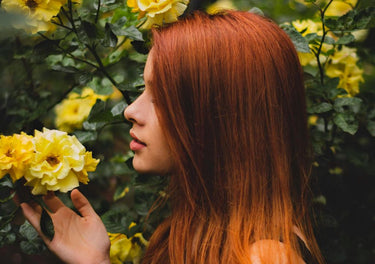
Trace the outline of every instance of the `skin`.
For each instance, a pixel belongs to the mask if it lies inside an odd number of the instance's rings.
[[[50,210],[49,213],[54,224],[55,232],[54,238],[50,240],[41,233],[40,222],[42,209],[38,204],[24,203],[20,204],[25,217],[37,231],[49,249],[65,262],[73,264],[110,264],[109,253],[110,243],[105,226],[88,201],[78,190],[71,191],[71,197],[74,207],[79,211],[80,215],[75,212],[63,204],[61,200],[55,196],[52,192],[43,198],[45,203]],[[133,125],[130,132],[132,136],[137,138],[138,149],[134,151],[133,167],[140,173],[146,173],[163,175],[169,173],[173,168],[173,164],[170,151],[159,123],[152,97],[150,83],[152,71],[152,66],[151,62],[152,56],[150,52],[149,58],[146,64],[144,74],[146,86],[145,91],[125,110],[124,115]]]
[[[161,127],[159,121],[153,101],[152,89],[156,89],[151,85],[152,69],[152,51],[151,51],[147,60],[144,71],[145,89],[143,93],[129,106],[126,109],[124,113],[126,119],[133,123],[133,127],[130,131],[131,136],[141,141],[143,146],[138,149],[134,150],[133,166],[135,170],[141,173],[147,173],[163,175],[170,173],[173,169],[173,159],[168,145]]]
[[[109,255],[110,242],[103,223],[86,198],[77,190],[72,190],[71,197],[74,207],[78,210],[81,215],[79,215],[69,208],[64,205],[52,192],[43,198],[45,203],[50,210],[50,215],[54,225],[55,233],[53,241],[44,236],[40,229],[41,207],[38,205],[23,203],[20,205],[26,218],[37,231],[49,249],[54,253],[62,260],[67,263],[88,264],[110,264]]]

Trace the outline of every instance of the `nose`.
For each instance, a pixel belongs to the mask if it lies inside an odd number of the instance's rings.
[[[124,113],[124,117],[129,121],[132,123],[136,123],[135,115],[134,110],[134,103],[131,104],[125,108]]]

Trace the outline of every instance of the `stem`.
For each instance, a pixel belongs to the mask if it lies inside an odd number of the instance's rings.
[[[96,51],[95,46],[86,45],[86,46],[93,55],[98,63],[99,65],[98,69],[108,78],[113,85],[117,87],[118,86],[117,82],[113,79],[105,69],[105,68],[99,56]],[[123,95],[127,104],[131,104],[131,100],[127,92],[125,91],[121,93],[123,94]]]
[[[69,12],[71,20],[70,21],[72,25],[74,32],[77,32],[74,21],[73,14],[72,4],[71,0],[68,0],[68,4]]]
[[[325,21],[325,13],[332,2],[334,0],[330,0],[326,6],[322,10],[319,6],[320,15],[321,17],[323,34],[321,39],[320,44],[318,48],[318,51],[313,51],[316,57],[320,74],[320,79],[321,85],[324,85],[324,72],[320,59],[320,55],[325,38],[328,32],[327,30],[326,32]]]
[[[98,22],[100,10],[101,2],[101,0],[98,0],[98,6],[95,18],[95,24]]]

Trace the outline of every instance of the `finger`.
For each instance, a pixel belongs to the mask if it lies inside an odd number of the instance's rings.
[[[40,206],[32,206],[27,203],[21,203],[20,206],[22,210],[25,217],[34,228],[39,232],[40,230],[40,222],[41,214],[42,210]]]
[[[83,217],[87,216],[91,216],[96,215],[96,213],[85,196],[79,191],[76,189],[74,189],[71,193],[71,197],[73,204]]]
[[[52,191],[45,196],[43,198],[44,201],[50,211],[50,212],[55,213],[61,208],[65,207],[65,204],[57,197],[55,195]]]
[[[40,222],[42,210],[42,208],[38,205],[33,206],[27,203],[21,203],[20,206],[26,219],[35,229],[46,244],[47,246],[50,242],[50,240],[45,236],[41,230],[40,226]]]

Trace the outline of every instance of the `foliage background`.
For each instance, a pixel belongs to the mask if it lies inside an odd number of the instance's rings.
[[[99,95],[110,95],[116,89],[122,96],[104,101],[98,100],[82,127],[72,132],[101,162],[96,172],[91,174],[89,185],[80,187],[104,221],[109,232],[125,234],[129,236],[141,231],[147,240],[157,225],[168,213],[167,205],[150,215],[146,222],[147,213],[156,198],[164,195],[165,178],[136,174],[131,167],[131,153],[128,148],[130,126],[123,118],[122,111],[139,93],[142,87],[142,78],[148,35],[146,31],[136,29],[139,21],[122,0],[87,0],[76,10],[61,19],[70,29],[60,27],[53,33],[32,36],[12,27],[12,23],[19,18],[0,11],[0,134],[9,135],[23,131],[31,135],[35,129],[54,128],[56,115],[54,108],[72,91],[79,92],[88,85]],[[366,18],[368,31],[365,40],[346,43],[347,47],[356,48],[360,67],[364,69],[364,82],[360,84],[360,92],[353,97],[337,96],[346,93],[336,88],[338,80],[325,77],[323,84],[317,71],[305,68],[309,114],[317,120],[310,125],[311,139],[315,154],[315,164],[312,174],[314,181],[316,227],[319,244],[328,263],[375,263],[375,257],[375,151],[375,22],[372,13],[362,13],[354,19],[336,22],[345,25],[344,35],[359,26],[357,22]],[[60,263],[45,248],[31,227],[27,224],[14,203],[10,201],[0,204],[0,251],[8,263]],[[256,7],[280,24],[300,19],[315,18],[316,8],[290,0],[238,0],[233,2],[238,9],[246,10]],[[9,196],[10,178],[4,178],[0,183],[0,200]],[[215,1],[191,1],[187,13],[197,9],[204,9]],[[374,1],[358,0],[356,11],[375,6]],[[58,194],[70,206],[67,194]],[[340,123],[337,116],[343,117],[345,123]],[[132,228],[127,227],[133,222],[138,224]],[[328,21],[328,25],[334,25],[335,21]],[[72,21],[77,29],[73,30]]]

